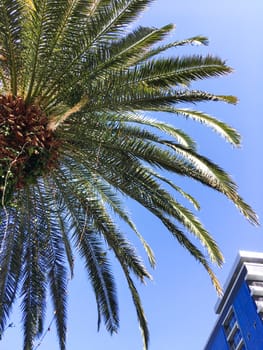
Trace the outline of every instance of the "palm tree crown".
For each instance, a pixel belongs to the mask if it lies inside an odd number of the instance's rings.
[[[32,350],[35,340],[42,335],[48,288],[52,299],[61,350],[66,347],[66,294],[68,270],[73,274],[75,253],[79,253],[82,258],[95,294],[99,316],[111,333],[117,331],[119,323],[115,283],[110,263],[111,251],[120,263],[133,299],[146,348],[149,339],[147,324],[138,293],[132,277],[136,276],[142,281],[150,276],[134,248],[113,218],[115,214],[135,232],[145,249],[151,265],[155,264],[153,253],[122,205],[122,198],[129,196],[154,214],[180,243],[205,267],[218,291],[220,287],[206,257],[190,239],[188,234],[193,234],[205,248],[211,261],[221,265],[223,258],[215,242],[189,208],[182,205],[177,197],[182,195],[198,210],[198,202],[170,179],[168,173],[191,178],[227,196],[252,223],[257,223],[256,215],[237,193],[237,187],[228,174],[212,161],[199,154],[194,141],[186,133],[167,123],[150,117],[148,112],[164,112],[201,122],[215,130],[234,146],[240,143],[238,132],[208,114],[181,106],[189,102],[209,101],[236,102],[236,98],[191,89],[192,81],[229,74],[232,70],[219,57],[194,55],[183,57],[169,57],[163,53],[172,48],[193,43],[206,44],[208,39],[199,36],[167,44],[159,43],[173,28],[173,24],[159,28],[139,27],[128,32],[127,27],[152,0],[0,0],[0,210],[0,334],[5,329],[15,297],[20,296],[24,334],[24,350]]]

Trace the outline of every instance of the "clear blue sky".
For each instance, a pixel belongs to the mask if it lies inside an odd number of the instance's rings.
[[[218,55],[236,70],[230,77],[215,79],[198,85],[203,88],[218,93],[237,95],[240,100],[238,107],[215,103],[203,105],[199,107],[236,127],[242,135],[243,141],[241,149],[234,149],[218,136],[204,127],[190,123],[184,124],[175,117],[168,117],[177,125],[184,126],[198,140],[201,153],[210,157],[226,169],[239,185],[241,195],[254,207],[263,223],[263,190],[262,181],[263,167],[262,156],[263,142],[262,87],[263,75],[262,62],[263,52],[262,29],[263,1],[259,0],[198,0],[156,0],[149,10],[139,19],[142,24],[158,27],[168,23],[176,23],[176,29],[170,40],[183,39],[194,35],[201,34],[209,37],[210,46],[202,48],[179,49],[182,54],[200,52]],[[139,288],[149,323],[151,333],[150,350],[202,350],[215,322],[214,306],[218,298],[205,271],[182,249],[176,243],[155,219],[132,203],[130,211],[139,228],[153,247],[157,260],[157,268],[152,273],[154,280]],[[136,350],[143,349],[135,313],[125,282],[117,266],[116,268],[119,294],[121,325],[118,335],[109,336],[103,326],[98,334],[96,330],[96,317],[95,300],[86,276],[77,267],[74,281],[70,282],[68,344],[68,350],[103,350]],[[262,228],[256,228],[247,223],[232,204],[222,196],[207,190],[199,185],[187,181],[186,188],[199,198],[202,208],[199,215],[209,231],[213,233],[223,252],[226,261],[223,269],[216,271],[220,281],[224,283],[239,250],[263,250]],[[16,328],[9,328],[0,344],[0,350],[22,350],[22,334],[18,315],[16,311],[10,321],[14,322]],[[38,350],[57,350],[55,325],[53,325]],[[47,321],[52,317],[49,313]],[[178,50],[170,53],[177,54]]]

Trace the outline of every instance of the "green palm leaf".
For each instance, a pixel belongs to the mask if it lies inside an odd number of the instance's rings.
[[[0,241],[0,335],[4,332],[15,300],[20,295],[25,350],[33,350],[36,341],[45,335],[44,330],[47,295],[51,296],[60,349],[66,349],[67,314],[67,286],[74,273],[74,261],[77,253],[81,258],[93,289],[98,311],[98,329],[102,320],[110,333],[118,332],[119,323],[119,308],[112,259],[117,258],[124,275],[134,303],[146,350],[149,342],[149,330],[134,277],[141,283],[151,276],[120,223],[138,238],[144,249],[152,268],[155,264],[154,253],[123,204],[126,198],[131,198],[159,219],[164,226],[193,257],[203,265],[216,289],[220,293],[220,286],[210,266],[210,262],[221,266],[223,259],[219,247],[192,210],[199,209],[199,203],[189,192],[177,184],[178,177],[187,177],[221,193],[231,200],[251,223],[258,224],[257,217],[252,208],[238,195],[237,186],[228,174],[217,164],[198,152],[196,141],[173,123],[164,122],[160,113],[154,118],[151,112],[161,112],[194,120],[209,127],[235,146],[240,145],[240,136],[235,129],[204,112],[186,108],[184,104],[215,101],[235,104],[238,100],[233,96],[222,95],[192,88],[192,83],[229,74],[233,71],[219,57],[197,55],[177,57],[172,50],[185,45],[207,45],[207,39],[201,36],[160,44],[175,26],[168,25],[161,28],[141,27],[129,29],[130,25],[151,2],[150,0],[0,0]],[[166,55],[168,49],[171,56]]]

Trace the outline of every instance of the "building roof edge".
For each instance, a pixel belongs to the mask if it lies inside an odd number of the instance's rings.
[[[224,306],[224,305],[228,298],[238,279],[239,275],[240,272],[245,262],[246,263],[263,263],[263,253],[261,252],[257,252],[245,251],[241,250],[238,254],[228,276],[227,280],[224,284],[224,293],[222,297],[218,299],[218,300],[215,306],[215,310],[216,314],[220,314]]]

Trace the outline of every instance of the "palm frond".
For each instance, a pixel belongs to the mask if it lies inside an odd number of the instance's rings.
[[[144,350],[148,350],[149,340],[149,332],[147,322],[138,292],[128,272],[127,268],[124,265],[123,268],[128,284],[136,310],[139,323],[142,335],[144,347]]]
[[[4,59],[1,61],[1,65],[9,76],[10,85],[7,87],[10,92],[15,95],[17,94],[18,84],[18,79],[19,71],[21,68],[21,55],[22,47],[21,43],[22,15],[22,6],[20,2],[13,0],[14,1],[0,0],[0,11],[1,15],[0,22],[0,46],[1,50],[0,52]]]
[[[97,234],[87,229],[78,238],[78,244],[80,247],[81,254],[85,260],[86,267],[89,272],[89,275],[96,297],[99,316],[98,321],[98,329],[100,325],[100,319],[101,313],[104,318],[106,328],[110,333],[117,332],[119,324],[117,300],[116,297],[116,290],[113,276],[110,270],[110,265],[107,256],[107,252],[105,252],[105,248],[100,242]]]
[[[36,227],[38,224],[38,218],[35,218],[32,225],[32,221],[28,220],[27,231],[26,244],[22,274],[22,283],[21,296],[22,300],[21,307],[23,315],[24,341],[24,350],[33,348],[35,338],[41,335],[43,331],[43,323],[45,315],[46,299],[46,280],[45,241],[45,237],[40,238]],[[28,200],[29,217],[34,211],[32,202]]]
[[[189,137],[189,135],[185,133],[181,130],[176,128],[171,124],[165,123],[147,116],[143,116],[137,113],[127,113],[115,115],[109,114],[107,118],[110,121],[116,121],[117,123],[121,122],[122,124],[127,123],[133,123],[158,129],[159,130],[176,139],[178,142],[186,147],[191,147],[189,148],[195,149],[196,145],[193,139]],[[121,128],[120,128],[118,133],[122,133]]]
[[[108,70],[118,69],[122,68],[125,64],[127,66],[131,66],[146,52],[150,46],[159,41],[173,29],[173,25],[167,25],[160,29],[143,27],[139,27],[133,32],[118,41],[111,44],[108,50],[98,50],[97,57],[99,57],[102,55],[100,62],[97,62],[95,68],[88,77],[90,79],[99,78],[103,78],[103,73],[107,75]]]
[[[200,206],[196,199],[188,193],[187,193],[178,186],[177,186],[170,180],[163,176],[151,169],[148,169],[149,173],[151,173],[153,176],[167,184],[172,188],[182,195],[185,198],[193,205],[196,210],[200,210]]]
[[[54,8],[54,2],[49,0],[33,2],[33,8],[26,14],[32,18],[30,18],[28,30],[30,34],[25,42],[28,57],[26,60],[27,65],[28,81],[28,88],[26,92],[26,101],[31,103],[33,89],[37,84],[41,82],[41,77],[39,80],[39,70],[43,64],[48,64],[45,58],[47,54],[52,48],[54,46],[53,42],[58,34],[57,33],[61,28],[61,22],[63,22],[63,15],[68,9],[69,5],[63,1],[59,2]]]
[[[240,139],[240,135],[237,131],[227,124],[203,112],[184,108],[178,108],[168,107],[165,111],[169,113],[174,113],[187,119],[191,119],[198,122],[203,124],[211,128],[224,138],[233,145],[235,146],[239,146],[241,141]]]
[[[142,65],[141,66],[137,73],[138,78],[133,79],[132,84],[141,83],[151,86],[161,87],[180,86],[188,86],[190,82],[200,79],[203,79],[216,76],[224,75],[231,72],[231,68],[226,66],[224,61],[216,57],[208,56],[204,57],[200,56],[188,56],[190,57],[174,58],[166,59],[166,58],[150,61]]]
[[[23,240],[18,230],[23,228],[22,224],[19,220],[19,217],[14,210],[9,213],[8,222],[6,222],[6,217],[1,220],[0,231],[1,229],[0,240],[1,245],[0,258],[1,277],[0,280],[0,334],[3,334],[7,322],[14,302],[17,294],[21,273],[21,267],[23,259]],[[8,228],[8,235],[6,231]]]
[[[153,268],[155,265],[155,259],[154,254],[151,248],[142,235],[137,229],[134,222],[133,222],[120,201],[119,196],[114,192],[112,187],[106,182],[101,179],[95,174],[93,173],[92,179],[92,184],[96,189],[102,201],[106,203],[113,211],[116,214],[130,227],[137,236],[141,242],[144,248],[150,263]]]
[[[220,266],[224,259],[214,239],[192,211],[200,208],[198,201],[177,183],[178,178],[186,177],[217,191],[229,199],[252,224],[259,224],[253,209],[239,196],[237,186],[230,176],[215,162],[199,153],[196,140],[176,126],[176,117],[170,125],[160,112],[193,120],[210,127],[234,146],[240,145],[240,134],[230,126],[203,112],[188,108],[188,104],[211,102],[237,103],[237,97],[198,90],[193,87],[198,81],[227,75],[233,71],[220,57],[208,55],[174,56],[174,49],[189,45],[207,45],[207,37],[196,36],[183,40],[161,43],[175,26],[169,25],[158,28],[140,26],[130,31],[130,25],[152,0],[0,0],[0,270],[0,334],[5,329],[16,297],[20,295],[24,336],[24,350],[32,350],[37,339],[43,336],[47,296],[51,295],[60,349],[66,350],[67,312],[67,288],[69,279],[73,277],[75,256],[80,255],[95,295],[98,313],[98,329],[102,319],[109,333],[117,332],[119,325],[119,309],[114,272],[111,265],[111,257],[117,259],[127,281],[142,333],[145,349],[149,348],[149,331],[134,277],[143,282],[151,277],[135,247],[121,229],[120,223],[139,239],[152,267],[156,265],[153,251],[137,228],[124,204],[126,197],[130,198],[160,220],[163,225],[192,256],[205,268],[217,291],[222,292],[210,265],[210,261]],[[200,250],[199,245],[204,247],[205,254]]]
[[[160,217],[162,222],[173,235],[182,246],[199,262],[203,265],[205,269],[208,273],[214,286],[220,296],[222,293],[222,289],[218,280],[208,263],[206,258],[198,248],[188,239],[184,233],[180,230],[168,219],[164,217],[158,213],[155,214]],[[223,258],[220,251],[219,253],[220,259],[220,266],[221,266],[223,262]],[[214,241],[214,250],[218,250],[218,248]]]
[[[85,22],[85,26],[78,31],[78,45],[73,46],[73,42],[71,40],[70,53],[72,54],[64,65],[60,68],[58,76],[55,80],[46,90],[43,95],[49,102],[61,84],[63,86],[71,80],[64,80],[65,77],[75,71],[76,75],[79,72],[74,70],[79,67],[79,61],[84,59],[87,52],[93,48],[110,40],[114,40],[119,33],[132,21],[137,17],[138,13],[142,11],[152,0],[122,0],[117,2],[111,1],[110,6],[105,5],[101,6],[100,10],[94,13],[90,18],[90,20]]]
[[[182,40],[173,42],[168,44],[159,46],[150,50],[143,56],[141,60],[137,62],[137,63],[145,61],[166,51],[172,48],[174,48],[187,45],[208,45],[208,39],[207,37],[199,36],[195,36],[187,39]]]
[[[50,239],[49,248],[49,260],[51,264],[48,275],[54,311],[55,321],[56,319],[57,332],[59,337],[60,347],[61,350],[66,350],[66,321],[67,317],[66,313],[67,305],[67,299],[68,277],[67,271],[65,268],[63,249],[63,244],[60,236],[56,237],[52,234],[52,242]]]

